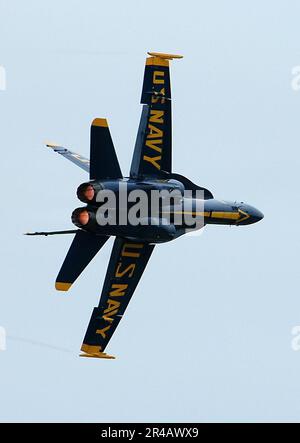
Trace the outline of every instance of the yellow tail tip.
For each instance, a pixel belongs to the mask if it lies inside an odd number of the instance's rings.
[[[92,123],[92,126],[104,127],[108,127],[108,124],[107,119],[103,118],[95,118]]]
[[[68,291],[72,285],[72,283],[58,282],[56,282],[55,285],[56,290],[61,291]]]

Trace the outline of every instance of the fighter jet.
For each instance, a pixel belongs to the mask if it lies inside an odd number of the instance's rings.
[[[58,291],[68,291],[82,272],[111,236],[115,238],[99,303],[94,309],[81,348],[83,357],[115,358],[104,352],[122,317],[144,271],[156,244],[171,241],[189,232],[210,224],[235,225],[247,225],[257,222],[263,218],[263,214],[257,209],[243,202],[220,201],[215,199],[212,193],[207,189],[197,185],[185,177],[172,171],[171,89],[169,64],[171,60],[183,58],[179,55],[148,52],[145,68],[141,99],[142,111],[130,171],[129,177],[123,176],[114,147],[107,121],[104,117],[94,119],[91,126],[89,160],[61,146],[48,143],[49,147],[84,170],[89,174],[89,180],[79,186],[77,190],[77,196],[86,206],[73,210],[72,221],[77,229],[61,231],[28,233],[28,235],[36,235],[75,234],[74,238],[57,277],[55,286]],[[154,195],[159,196],[159,204],[154,210],[148,199]],[[147,201],[142,204],[134,196],[143,193]]]

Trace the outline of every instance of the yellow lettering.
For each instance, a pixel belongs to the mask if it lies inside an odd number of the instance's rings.
[[[111,291],[109,292],[109,296],[114,297],[124,296],[125,294],[125,290],[127,289],[128,285],[129,284],[112,284],[111,287]]]
[[[160,166],[160,165],[156,162],[161,160],[161,156],[154,157],[150,157],[145,155],[143,156],[143,160],[144,160],[151,163],[154,167],[155,166],[159,171],[161,167]]]
[[[137,244],[131,243],[125,243],[122,250],[121,255],[121,256],[126,257],[130,257],[137,258],[141,256],[140,252],[131,252],[127,250],[129,249],[142,249],[144,245],[143,244],[135,243]]]
[[[154,150],[160,153],[162,152],[162,148],[155,145],[158,144],[162,144],[162,140],[161,139],[159,140],[146,140],[146,141],[145,145],[149,147],[149,148]]]
[[[152,95],[151,102],[153,104],[159,103],[163,104],[165,103],[165,99],[164,97]],[[165,94],[165,88],[163,88],[157,93],[164,96]]]
[[[158,78],[160,77],[164,77],[165,74],[164,71],[154,71],[153,76],[153,83],[156,84],[164,84],[165,82],[164,78]]]
[[[108,313],[107,316],[105,313],[102,317],[104,320],[109,322],[112,323],[114,319],[113,320],[113,316],[117,314],[118,313],[118,309],[117,309],[113,311]]]
[[[133,263],[128,266],[128,267],[121,271],[120,270],[122,263],[119,263],[115,274],[115,277],[122,277],[128,273],[128,277],[130,277],[131,278],[134,272],[136,265]]]
[[[100,334],[105,340],[106,336],[106,332],[110,329],[111,325],[110,325],[106,327],[101,329],[96,330],[96,334]]]
[[[149,124],[148,126],[149,132],[147,135],[147,138],[163,138],[163,131],[153,125]]]
[[[149,121],[153,123],[158,123],[163,124],[164,122],[163,118],[164,116],[164,111],[152,110],[150,112],[150,116]]]
[[[116,309],[117,311],[120,306],[120,302],[115,300],[108,299],[107,301],[108,307],[104,310],[104,314],[106,314],[110,312],[111,311],[115,310]]]

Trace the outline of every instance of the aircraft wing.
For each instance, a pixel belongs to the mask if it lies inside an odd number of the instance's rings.
[[[145,176],[160,177],[160,171],[171,172],[172,166],[172,140],[171,117],[171,93],[169,63],[173,58],[182,58],[182,56],[168,54],[148,53],[151,56],[146,59],[146,63],[144,77],[141,100],[143,107],[130,172],[131,178],[137,178]]]
[[[79,154],[73,152],[63,147],[53,143],[46,143],[46,146],[51,148],[56,152],[72,162],[87,172],[89,172],[90,168],[90,161],[84,157]]]
[[[154,248],[154,246],[146,243],[128,240],[117,237],[114,243],[100,300],[98,307],[94,308],[92,315],[81,349],[85,353],[81,356],[104,358],[114,358],[103,352],[112,336],[120,321],[139,281],[141,277]]]

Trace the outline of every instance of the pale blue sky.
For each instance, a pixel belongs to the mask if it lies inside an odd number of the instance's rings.
[[[0,324],[8,333],[7,351],[0,353],[0,421],[132,421],[165,422],[238,421],[300,421],[300,353],[291,349],[291,328],[300,324],[299,263],[299,240],[300,93],[291,89],[291,68],[300,64],[299,1],[292,1],[151,1],[32,1],[0,0],[0,64],[6,68],[7,91],[0,91],[0,139],[2,167],[1,180],[2,199]],[[54,281],[71,241],[71,237],[31,238],[21,236],[24,231],[71,228],[70,213],[80,204],[76,198],[76,187],[87,178],[83,171],[42,146],[45,139],[57,141],[87,156],[89,149],[89,126],[94,117],[107,117],[124,174],[128,173],[141,109],[139,103],[146,50],[184,54],[185,59],[172,62],[174,170],[211,190],[217,198],[244,201],[261,209],[265,215],[263,222],[247,227],[208,227],[201,237],[181,238],[171,243],[157,247],[125,316],[107,350],[118,358],[113,361],[78,358],[79,350],[93,307],[97,305],[111,248],[110,241],[67,295],[54,291]]]

